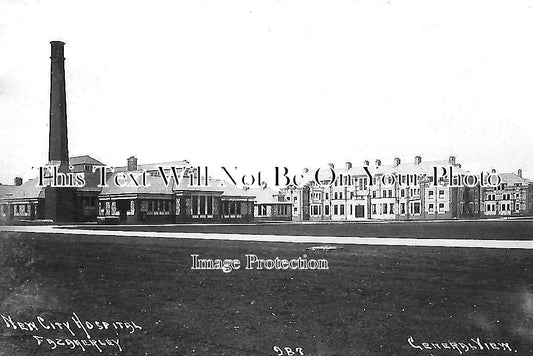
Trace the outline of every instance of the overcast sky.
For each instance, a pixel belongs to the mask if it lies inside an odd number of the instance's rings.
[[[284,165],[295,170],[307,166],[315,169],[330,161],[340,165],[349,160],[360,166],[365,159],[391,162],[395,156],[411,162],[416,154],[427,160],[443,159],[454,153],[463,167],[474,171],[495,168],[501,172],[523,168],[525,175],[533,178],[533,1],[525,1],[230,1],[0,1],[0,182],[11,183],[15,175],[31,176],[30,168],[47,162],[51,39],[65,41],[70,156],[88,154],[110,165],[124,165],[128,156],[137,155],[141,164],[186,159],[195,164],[271,170],[274,165]]]

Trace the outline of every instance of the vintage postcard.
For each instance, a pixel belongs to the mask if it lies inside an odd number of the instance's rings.
[[[533,96],[533,1],[308,1],[300,0],[252,1],[0,0],[0,356],[66,355],[189,356],[533,355]]]

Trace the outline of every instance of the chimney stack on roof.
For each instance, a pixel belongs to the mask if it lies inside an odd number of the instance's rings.
[[[380,159],[376,159],[375,161],[375,165],[378,167],[381,166],[381,160]]]
[[[418,165],[422,162],[422,157],[420,156],[415,156],[415,164]]]
[[[352,163],[350,162],[346,162],[345,165],[346,170],[348,170],[352,168]]]
[[[518,175],[521,179],[522,177],[522,169],[518,169]]]
[[[127,167],[128,171],[135,171],[138,169],[137,164],[137,158],[134,156],[132,156],[127,159]]]
[[[491,173],[496,173],[496,169],[493,168],[491,171]]]
[[[456,157],[452,155],[449,157],[449,161],[448,161],[451,166],[455,166],[456,164]]]
[[[17,186],[21,186],[23,182],[23,179],[20,177],[15,177],[14,180],[14,185]]]
[[[333,163],[329,163],[328,166],[329,168],[334,169],[334,164]]]
[[[401,163],[401,159],[397,157],[395,158],[394,159],[394,166],[396,167],[400,165]]]
[[[368,160],[364,160],[363,164],[365,165],[363,166],[369,166],[369,161]]]

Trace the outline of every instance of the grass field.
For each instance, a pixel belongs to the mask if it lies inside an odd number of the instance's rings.
[[[85,320],[132,320],[143,328],[133,334],[118,332],[123,351],[69,351],[63,347],[49,352],[49,346],[37,344],[29,331],[13,330],[0,320],[0,356],[101,354],[107,355],[277,355],[273,347],[302,347],[305,355],[460,355],[456,350],[417,350],[408,345],[407,339],[410,335],[418,342],[467,342],[471,338],[479,338],[488,342],[508,342],[514,352],[471,351],[467,354],[479,355],[502,354],[533,355],[533,257],[531,251],[515,250],[370,246],[343,246],[342,250],[323,252],[305,250],[309,245],[300,244],[83,236],[6,233],[0,232],[0,313],[21,320],[35,320],[37,315],[49,320],[67,320],[74,312]],[[297,270],[239,270],[231,272],[191,270],[191,254],[199,254],[203,257],[243,259],[248,252],[266,258],[297,258],[305,253],[314,258],[327,258],[330,269],[325,271]],[[68,336],[66,330],[42,333],[49,337]],[[116,332],[106,331],[94,332],[94,337],[112,337]]]
[[[155,226],[135,226],[121,225],[117,226],[83,225],[75,228],[101,230],[140,231],[176,232],[195,232],[221,234],[237,233],[246,234],[296,235],[311,236],[327,236],[388,237],[434,238],[445,239],[485,239],[508,240],[533,240],[533,220],[519,221],[513,220],[489,221],[472,220],[474,221],[446,221],[418,222],[356,223],[352,222],[311,224],[307,223],[266,223],[251,225],[212,225],[208,224],[198,225],[190,225],[186,224]]]

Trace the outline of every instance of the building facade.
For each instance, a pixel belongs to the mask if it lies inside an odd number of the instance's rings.
[[[250,193],[255,196],[254,203],[254,220],[259,221],[291,221],[292,219],[293,203],[288,200],[279,192],[269,188],[258,188],[246,190]]]
[[[482,191],[482,200],[481,204],[482,212],[482,216],[487,217],[495,217],[502,216],[506,217],[513,216],[524,216],[533,214],[533,185],[531,180],[522,177],[522,171],[518,169],[518,173],[501,173],[502,183],[497,187],[485,187]]]

